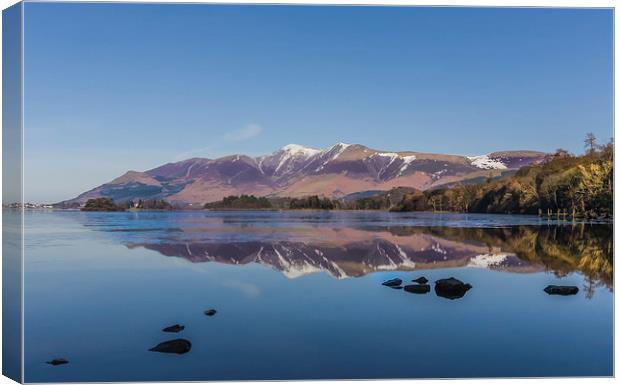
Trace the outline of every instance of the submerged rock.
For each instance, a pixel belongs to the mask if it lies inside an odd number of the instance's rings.
[[[403,286],[389,286],[390,288],[398,290],[403,289]]]
[[[402,282],[402,280],[398,278],[394,278],[386,281],[382,283],[382,285],[390,287],[396,287],[401,286]]]
[[[214,309],[209,309],[205,311],[204,314],[208,316],[212,316],[216,314],[218,312]]]
[[[552,285],[548,285],[544,290],[547,294],[552,295],[562,295],[564,296],[569,295],[573,295],[577,294],[579,290],[578,287],[574,286],[564,286]]]
[[[419,294],[425,294],[429,292],[430,292],[430,285],[424,284],[418,284],[414,285],[405,285],[404,290],[410,293]]]
[[[161,330],[164,332],[166,332],[177,333],[183,330],[184,330],[185,327],[183,325],[175,324],[176,325],[168,326]]]
[[[428,283],[428,279],[425,277],[423,276],[413,280],[411,281],[414,282],[421,284],[425,284]]]
[[[63,358],[56,358],[46,362],[48,364],[55,366],[60,365],[67,364],[69,361]]]
[[[463,282],[453,277],[446,279],[441,279],[435,282],[435,291],[438,296],[450,299],[455,299],[462,298],[468,290],[473,287],[469,284],[463,283]]]
[[[151,351],[164,353],[168,353],[185,354],[191,350],[191,342],[185,339],[174,339],[176,340],[171,340],[163,342],[148,350]]]

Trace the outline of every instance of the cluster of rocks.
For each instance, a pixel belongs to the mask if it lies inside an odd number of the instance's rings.
[[[435,282],[435,292],[437,296],[453,300],[454,299],[462,298],[472,286],[453,277],[445,279],[440,279]],[[384,286],[399,290],[402,289],[408,293],[417,294],[424,294],[429,293],[431,288],[426,277],[423,276],[413,280],[414,284],[403,285],[403,280],[399,278],[390,279],[382,283]],[[165,353],[184,354],[190,351],[192,345],[190,341],[186,339],[180,338],[162,342],[149,349],[149,351]],[[543,289],[547,294],[565,296],[578,294],[579,289],[575,286],[549,285]],[[162,332],[171,333],[179,333],[185,329],[185,325],[175,324],[164,328],[163,327]],[[54,366],[63,365],[70,362],[64,358],[55,358],[45,363]],[[205,316],[213,317],[218,311],[214,309],[209,309],[204,311]]]
[[[442,279],[435,281],[435,292],[437,296],[450,299],[455,299],[463,297],[468,290],[473,287],[469,284],[461,281],[453,277],[445,279]],[[415,294],[425,294],[430,292],[430,286],[427,278],[422,276],[411,281],[416,283],[414,284],[403,285],[402,279],[396,278],[388,280],[382,283],[385,286],[395,289],[402,289],[407,292]]]
[[[430,292],[430,285],[428,284],[428,280],[427,278],[423,276],[411,281],[417,283],[415,284],[406,285],[402,288],[406,291],[410,293],[417,294],[425,294],[429,292]]]
[[[444,298],[453,299],[462,298],[468,290],[472,288],[472,285],[463,282],[451,276],[450,278],[437,280],[435,283],[435,291],[436,295]],[[427,278],[423,276],[413,280],[416,284],[403,285],[403,280],[399,278],[390,279],[382,283],[382,285],[398,290],[402,289],[407,292],[415,294],[425,294],[430,292],[430,286]],[[565,296],[578,294],[579,288],[574,286],[549,285],[543,290],[550,295],[558,295]]]
[[[149,349],[149,351],[164,353],[184,354],[190,351],[192,345],[190,341],[186,339],[180,338],[162,342],[155,346]],[[175,324],[162,329],[163,332],[174,333],[178,333],[184,330],[186,326],[178,324]],[[218,312],[214,309],[209,309],[204,311],[205,315],[210,317],[214,316]]]
[[[168,353],[185,354],[191,350],[191,342],[185,339],[175,339],[162,342],[155,346],[149,349],[149,351]],[[178,333],[184,330],[186,326],[178,324],[175,324],[162,329],[162,332],[171,333]]]
[[[189,340],[182,338],[178,338],[162,342],[147,350],[155,352],[165,353],[184,354],[190,351],[192,345]],[[179,324],[163,327],[162,332],[169,333],[178,333],[184,330],[186,326]],[[54,366],[63,365],[70,362],[64,358],[56,358],[45,362],[48,364]],[[211,317],[217,313],[217,310],[213,309],[204,310],[204,315]]]

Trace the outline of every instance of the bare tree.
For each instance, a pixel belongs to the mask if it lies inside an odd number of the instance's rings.
[[[592,153],[596,150],[598,146],[596,142],[596,138],[594,134],[590,132],[591,133],[587,133],[585,139],[584,138],[584,143],[586,151],[588,154]]]

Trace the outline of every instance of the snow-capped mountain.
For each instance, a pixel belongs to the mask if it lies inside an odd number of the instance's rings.
[[[291,143],[268,155],[253,157],[242,155],[232,155],[216,159],[194,158],[161,166],[144,172],[132,171],[64,203],[84,202],[90,198],[105,196],[116,200],[143,199],[165,199],[176,202],[201,204],[219,200],[228,195],[251,194],[261,196],[295,197],[313,195],[339,197],[358,192],[373,190],[389,190],[395,187],[410,187],[422,190],[446,184],[494,175],[542,161],[546,154],[533,151],[505,151],[476,156],[468,156],[433,154],[410,151],[391,151],[377,150],[358,144],[337,143],[327,149],[319,149]]]
[[[303,146],[295,144],[290,144],[283,147],[279,150],[270,155],[262,156],[257,158],[257,163],[259,168],[264,174],[279,178],[299,171],[305,167],[310,159],[322,153],[322,150]]]

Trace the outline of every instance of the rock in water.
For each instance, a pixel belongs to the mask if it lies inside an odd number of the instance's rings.
[[[185,354],[191,350],[191,342],[185,339],[174,339],[176,340],[171,340],[163,342],[148,350],[150,351],[168,353]]]
[[[428,283],[428,279],[425,278],[427,277],[419,277],[421,278],[417,278],[411,281],[411,282],[415,282],[423,284]]]
[[[419,284],[415,285],[405,285],[404,290],[410,293],[419,294],[425,294],[429,292],[430,292],[430,285],[424,284]]]
[[[216,314],[218,312],[214,309],[209,309],[204,312],[204,314],[208,316],[212,316]]]
[[[441,279],[435,282],[435,291],[438,296],[450,299],[455,299],[462,298],[468,290],[472,288],[471,284],[462,283],[464,282],[452,277],[447,279]]]
[[[185,327],[182,325],[176,324],[168,327],[166,327],[161,331],[166,332],[177,333],[183,330],[184,330]]]
[[[552,295],[562,295],[564,296],[569,295],[573,295],[577,294],[579,290],[578,287],[574,286],[566,286],[548,285],[544,290],[547,294]]]
[[[402,282],[402,280],[398,278],[394,278],[386,281],[382,283],[382,285],[390,287],[396,287],[401,286]]]
[[[60,365],[67,364],[69,361],[63,358],[56,358],[46,362],[48,364],[55,366]]]

